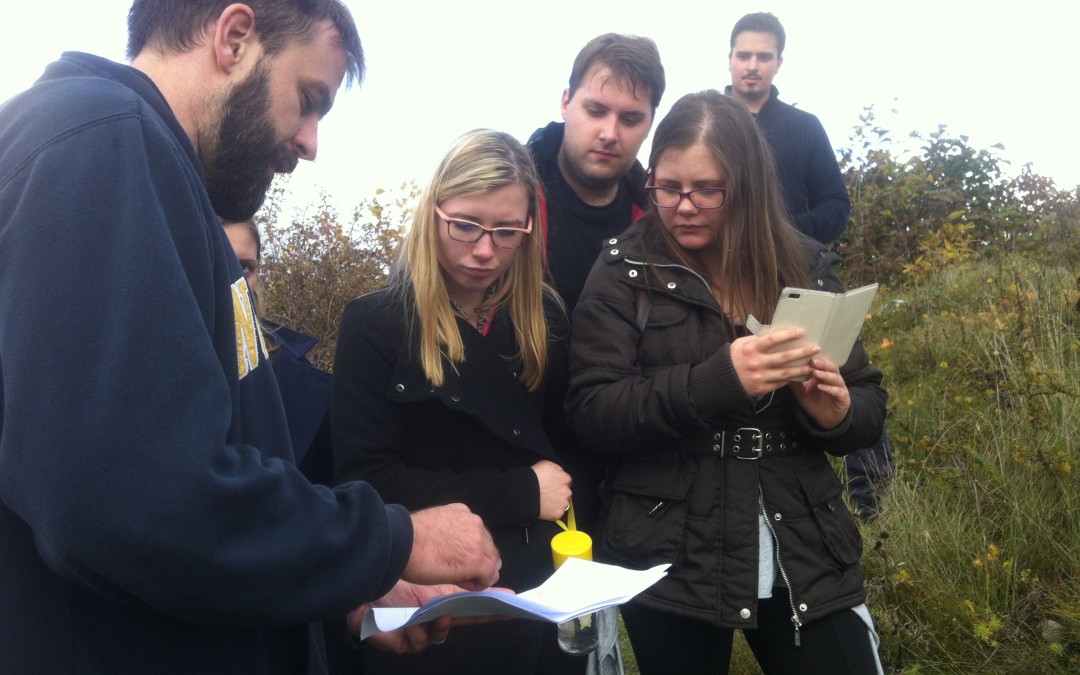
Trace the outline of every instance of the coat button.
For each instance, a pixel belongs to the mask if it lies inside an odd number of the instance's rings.
[[[777,521],[781,521],[782,517],[781,513],[778,512],[774,514],[774,520]]]
[[[451,400],[454,402],[460,402],[461,400],[460,396],[456,395],[455,395],[451,397]]]
[[[617,256],[619,254],[619,250],[617,249],[612,249],[609,253],[613,256]]]
[[[741,609],[739,614],[742,619],[748,619],[750,618],[751,614],[750,610],[746,608],[742,608],[744,609]]]
[[[513,431],[513,435],[517,437],[521,435],[521,431],[518,429],[514,429]]]
[[[674,282],[669,282],[666,287],[670,290],[674,290],[677,286],[678,285]]]
[[[611,238],[613,239],[609,239],[608,243],[611,245],[613,245],[617,243],[619,239],[615,238]]]
[[[807,604],[803,603],[802,602],[799,606],[799,610],[803,612],[806,612],[808,608]]]
[[[394,389],[398,392],[404,392],[406,387],[402,384],[397,384]]]
[[[817,282],[817,284],[819,287],[824,286],[824,281],[820,279],[818,279]]]
[[[631,270],[628,272],[628,276],[632,278],[637,278],[638,274],[637,270]]]
[[[718,443],[717,445],[713,445],[712,448],[713,452],[719,452],[721,451],[721,447]]]

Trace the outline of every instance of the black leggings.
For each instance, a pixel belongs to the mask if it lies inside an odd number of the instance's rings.
[[[876,675],[877,661],[866,624],[852,610],[844,610],[802,626],[800,630],[801,646],[794,646],[794,628],[786,589],[776,587],[773,598],[758,600],[758,629],[743,631],[748,643],[765,675],[797,674],[804,675]],[[679,616],[631,602],[620,608],[641,675],[695,674],[708,675],[728,674],[734,629],[720,628],[708,622]]]

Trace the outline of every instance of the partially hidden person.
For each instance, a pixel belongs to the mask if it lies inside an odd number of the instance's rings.
[[[570,312],[573,308],[590,269],[607,239],[618,234],[643,214],[648,204],[644,189],[646,175],[636,156],[650,131],[667,82],[656,44],[646,37],[609,33],[593,38],[581,49],[573,63],[567,88],[562,93],[560,108],[563,122],[551,122],[533,133],[527,145],[537,165],[543,188],[542,214],[549,276]]]
[[[266,288],[259,273],[262,263],[262,238],[254,219],[238,222],[222,222],[226,235],[237,257],[252,294],[255,312],[265,341],[281,396],[296,464],[313,483],[333,485],[330,413],[332,374],[316,367],[306,356],[319,343],[317,338],[267,318]]]
[[[769,12],[756,12],[742,16],[732,29],[730,39],[729,68],[731,83],[724,92],[742,102],[754,116],[772,152],[781,187],[781,193],[791,219],[797,229],[823,244],[829,244],[842,235],[848,224],[850,201],[831,143],[819,119],[811,113],[780,100],[778,88],[772,83],[784,60],[786,33],[778,18]],[[883,427],[881,435],[874,444],[845,455],[844,462],[849,478],[848,490],[863,520],[872,519],[880,509],[882,495],[892,475],[893,453],[887,427]]]

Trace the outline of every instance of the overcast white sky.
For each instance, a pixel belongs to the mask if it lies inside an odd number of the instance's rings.
[[[559,117],[559,100],[577,51],[592,37],[610,31],[646,35],[657,41],[669,82],[657,119],[684,93],[729,84],[726,59],[730,29],[739,16],[752,11],[773,11],[789,34],[784,63],[775,81],[783,99],[819,116],[836,147],[844,146],[864,107],[873,104],[880,122],[902,144],[912,130],[927,134],[945,123],[953,135],[965,134],[980,149],[1001,143],[1014,172],[1026,163],[1064,188],[1080,185],[1080,148],[1076,119],[1080,105],[1080,3],[1039,0],[1009,3],[1001,8],[968,0],[914,0],[886,3],[845,0],[807,3],[803,0],[656,3],[637,0],[546,0],[540,3],[510,3],[503,0],[417,1],[347,0],[360,28],[369,66],[364,86],[343,92],[321,128],[319,157],[315,165],[301,165],[291,180],[293,187],[322,186],[346,209],[378,187],[393,188],[406,179],[424,183],[451,140],[463,131],[484,126],[508,131],[524,141],[534,129]],[[7,2],[0,23],[0,101],[27,87],[63,50],[79,49],[123,61],[128,0],[51,0],[47,2]]]

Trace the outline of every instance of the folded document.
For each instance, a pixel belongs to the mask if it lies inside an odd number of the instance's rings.
[[[640,571],[570,557],[547,581],[535,588],[516,595],[492,590],[459,593],[433,598],[418,608],[375,608],[365,616],[361,631],[361,640],[376,633],[431,621],[446,614],[458,617],[493,615],[542,620],[558,623],[607,607],[623,604],[662,578],[670,565],[666,564]]]

